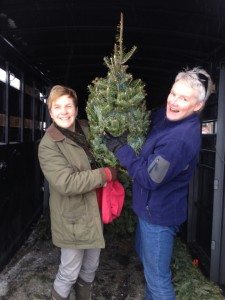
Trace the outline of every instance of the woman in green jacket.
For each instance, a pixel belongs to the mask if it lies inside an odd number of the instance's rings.
[[[77,120],[78,108],[78,103],[75,91],[70,88],[64,86],[56,85],[51,90],[47,102],[50,115],[53,122],[47,130],[40,143],[38,153],[41,168],[49,184],[50,194],[49,204],[50,209],[52,240],[55,245],[61,248],[61,262],[54,283],[52,290],[52,299],[57,300],[68,299],[72,285],[75,283],[76,300],[86,300],[91,299],[91,284],[94,279],[96,270],[99,263],[100,249],[105,247],[102,226],[96,194],[96,189],[103,186],[106,182],[116,179],[116,170],[112,168],[98,168],[91,152],[84,133],[88,129],[86,124]]]

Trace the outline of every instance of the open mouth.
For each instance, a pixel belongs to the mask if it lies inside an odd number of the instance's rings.
[[[62,121],[66,121],[69,120],[68,116],[67,118],[58,118]]]
[[[179,113],[179,110],[178,110],[174,108],[169,107],[169,111],[173,113]]]

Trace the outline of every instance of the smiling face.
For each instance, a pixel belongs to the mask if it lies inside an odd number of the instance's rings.
[[[171,121],[176,121],[181,120],[187,117],[195,112],[199,111],[203,105],[203,101],[199,102],[198,97],[198,92],[192,88],[184,81],[179,81],[175,82],[167,99],[167,105],[166,114],[167,118]]]
[[[78,109],[75,105],[73,99],[67,95],[63,95],[58,98],[53,102],[50,110],[50,114],[52,119],[58,126],[68,130],[73,131],[75,130],[75,120],[78,113]]]

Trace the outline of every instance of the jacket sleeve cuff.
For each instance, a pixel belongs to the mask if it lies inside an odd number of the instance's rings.
[[[112,175],[110,169],[106,167],[107,168],[100,168],[100,172],[103,180],[103,184],[112,180]]]

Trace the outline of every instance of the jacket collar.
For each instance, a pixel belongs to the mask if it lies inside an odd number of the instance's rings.
[[[170,119],[165,118],[166,123],[171,126],[175,126],[182,123],[191,122],[195,122],[199,120],[199,115],[196,113],[194,113],[180,120],[174,121],[168,120]]]
[[[165,115],[164,120],[165,124],[166,124],[173,127],[174,126],[178,125],[179,124],[191,121],[192,122],[199,121],[199,114],[195,112],[194,112],[190,115],[180,120],[174,121],[170,121],[172,120],[167,119],[166,114],[166,109],[164,109],[164,117]]]
[[[55,126],[53,122],[48,128],[46,131],[54,141],[61,141],[65,139],[66,138]]]

